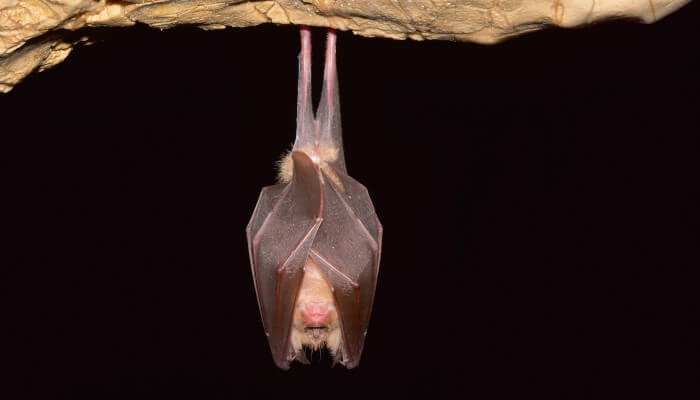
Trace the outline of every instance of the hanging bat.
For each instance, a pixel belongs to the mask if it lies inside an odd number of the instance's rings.
[[[382,229],[366,188],[347,174],[342,143],[339,100],[335,61],[336,34],[332,29],[328,32],[322,96],[318,111],[314,117],[311,100],[311,40],[309,28],[303,27],[301,31],[301,52],[299,56],[299,72],[296,137],[292,150],[280,163],[280,183],[263,188],[246,231],[252,271],[260,312],[275,364],[286,371],[293,360],[308,364],[303,347],[316,350],[326,345],[334,360],[349,369],[359,364],[370,317],[376,285],[380,260]]]

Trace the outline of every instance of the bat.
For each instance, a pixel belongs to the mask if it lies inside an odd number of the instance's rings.
[[[325,346],[333,357],[334,363],[339,363],[349,369],[359,364],[371,313],[377,281],[383,231],[366,188],[347,174],[343,151],[336,63],[336,34],[333,29],[328,31],[321,101],[317,113],[313,113],[311,100],[311,34],[308,27],[301,27],[296,136],[292,151],[279,162],[279,184],[263,187],[246,232],[252,273],[261,317],[275,364],[282,369],[288,369],[292,361],[308,363],[304,348],[317,350]]]

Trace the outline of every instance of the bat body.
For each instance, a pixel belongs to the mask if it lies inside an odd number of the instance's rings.
[[[336,361],[350,369],[359,364],[367,330],[376,286],[380,258],[382,229],[366,188],[347,174],[343,152],[338,90],[335,62],[335,32],[331,30],[328,34],[322,96],[318,111],[314,117],[311,102],[311,44],[309,28],[301,28],[302,49],[299,58],[299,74],[296,139],[291,153],[280,162],[280,184],[264,187],[246,230],[253,277],[261,315],[275,364],[285,370],[293,360],[308,363],[302,347],[311,347],[314,351],[325,344]]]

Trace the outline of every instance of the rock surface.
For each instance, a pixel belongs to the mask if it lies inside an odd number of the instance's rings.
[[[244,27],[267,23],[321,26],[353,31],[361,36],[420,40],[435,39],[478,42],[488,44],[548,26],[574,27],[606,19],[633,18],[646,23],[652,23],[678,9],[691,0],[280,0],[276,1],[210,0],[136,0],[126,1],[104,0],[0,0],[0,92],[7,92],[32,71],[45,69],[63,61],[69,54],[75,44],[90,39],[65,34],[84,27],[129,26],[138,22],[163,29],[179,25],[194,25],[206,29],[223,29],[227,27]]]

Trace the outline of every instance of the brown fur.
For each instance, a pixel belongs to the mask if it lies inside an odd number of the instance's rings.
[[[343,186],[337,174],[329,164],[337,160],[339,152],[337,148],[329,147],[320,147],[317,150],[320,168],[328,178],[340,188],[344,190]],[[286,183],[290,182],[293,176],[293,169],[292,152],[295,150],[290,150],[277,162],[278,172],[278,183]],[[304,148],[298,149],[296,150],[305,152],[313,161],[314,159],[312,149]]]

